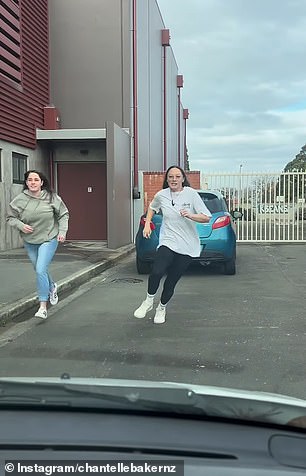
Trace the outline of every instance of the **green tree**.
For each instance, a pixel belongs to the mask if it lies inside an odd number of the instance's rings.
[[[278,194],[284,196],[286,201],[292,202],[296,202],[300,198],[304,198],[306,189],[305,188],[306,182],[305,180],[306,178],[304,174],[294,174],[294,172],[306,172],[306,143],[301,149],[294,159],[287,164],[284,169],[284,173],[279,178],[277,190]]]
[[[306,171],[306,143],[301,149],[294,159],[287,164],[284,169],[284,173],[285,172]]]

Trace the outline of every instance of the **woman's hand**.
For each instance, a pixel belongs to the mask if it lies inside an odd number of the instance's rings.
[[[57,241],[63,243],[65,240],[65,236],[62,235],[58,235],[57,237]]]
[[[151,232],[150,222],[146,221],[145,224],[143,231],[143,235],[146,239],[150,238]]]
[[[186,218],[193,219],[193,214],[191,214],[188,210],[184,209],[181,209],[180,212],[181,216],[185,217]]]
[[[29,225],[25,224],[22,231],[27,234],[32,233],[34,231],[33,227],[32,227]]]
[[[202,213],[197,214],[193,214],[188,211],[184,209],[181,209],[180,212],[181,216],[192,220],[199,223],[207,223],[210,221],[210,217]]]

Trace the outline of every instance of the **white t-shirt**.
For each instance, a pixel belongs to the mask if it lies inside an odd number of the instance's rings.
[[[183,187],[183,190],[179,192],[171,192],[170,187],[157,192],[149,206],[153,210],[157,213],[161,210],[163,217],[162,225],[160,230],[159,243],[158,247],[165,246],[177,253],[194,257],[199,256],[201,251],[200,242],[196,226],[196,222],[188,218],[182,217],[179,210],[183,209],[187,210],[191,213],[199,214],[201,213],[211,217],[211,214],[199,195],[192,187]]]

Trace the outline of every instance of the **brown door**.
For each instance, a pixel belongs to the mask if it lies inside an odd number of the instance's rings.
[[[107,240],[107,196],[106,173],[106,163],[60,163],[57,168],[58,172],[58,192],[66,204],[70,212],[69,229],[66,239],[75,240]]]

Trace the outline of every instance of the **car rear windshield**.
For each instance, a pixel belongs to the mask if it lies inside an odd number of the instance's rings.
[[[200,195],[205,204],[211,213],[214,213],[222,211],[227,211],[226,205],[223,199],[218,198],[217,196],[211,193],[200,193]]]

